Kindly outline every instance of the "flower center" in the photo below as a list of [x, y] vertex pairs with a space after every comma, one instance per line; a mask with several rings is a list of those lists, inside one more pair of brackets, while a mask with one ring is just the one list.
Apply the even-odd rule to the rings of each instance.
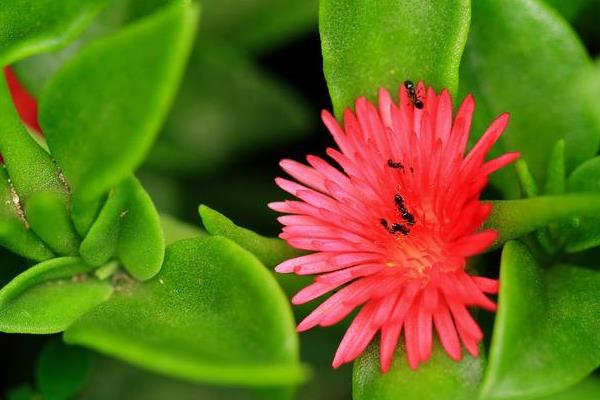
[[391, 268], [397, 268], [399, 273], [408, 278], [429, 280], [433, 268], [442, 272], [454, 271], [463, 267], [465, 262], [464, 258], [449, 254], [447, 245], [433, 221], [437, 221], [437, 217], [434, 213], [432, 207], [418, 208], [410, 211], [402, 194], [396, 193], [394, 197], [395, 218], [381, 218], [380, 223], [388, 232], [388, 261], [386, 265]]

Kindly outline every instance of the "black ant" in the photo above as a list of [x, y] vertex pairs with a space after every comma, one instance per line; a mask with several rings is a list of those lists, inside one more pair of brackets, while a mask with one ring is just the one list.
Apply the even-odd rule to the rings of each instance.
[[394, 199], [397, 207], [403, 219], [411, 226], [415, 224], [415, 220], [413, 215], [407, 210], [404, 204], [404, 200], [400, 194], [396, 194]]
[[411, 226], [415, 224], [415, 220], [413, 215], [407, 211], [405, 209], [404, 212], [402, 214], [402, 218]]
[[404, 207], [404, 200], [403, 198], [400, 194], [396, 194], [394, 197], [395, 202], [398, 207]]
[[410, 231], [407, 227], [402, 224], [398, 223], [393, 223], [390, 228], [390, 232], [393, 233], [399, 232], [404, 235], [408, 235], [408, 234]]
[[383, 227], [387, 229], [389, 229], [387, 220], [382, 218], [381, 220], [380, 218], [380, 222]]
[[418, 96], [416, 92], [415, 87], [413, 82], [409, 80], [405, 80], [407, 81], [404, 81], [404, 86], [408, 92], [408, 96], [410, 100], [414, 107], [418, 109], [423, 109], [424, 105], [422, 101]]
[[380, 222], [384, 227], [386, 229], [392, 234], [400, 233], [407, 236], [410, 231], [407, 227], [402, 224], [398, 223], [392, 223], [389, 227], [387, 220], [381, 218]]
[[387, 164], [388, 167], [396, 169], [400, 169], [400, 170], [404, 171], [404, 167], [402, 163], [400, 162], [395, 162], [391, 159], [388, 159]]

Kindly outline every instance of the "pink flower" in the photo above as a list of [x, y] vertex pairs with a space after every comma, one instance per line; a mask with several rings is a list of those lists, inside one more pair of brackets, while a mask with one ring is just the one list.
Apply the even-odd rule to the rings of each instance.
[[289, 160], [280, 161], [282, 168], [298, 182], [277, 177], [276, 184], [300, 200], [271, 203], [270, 208], [288, 215], [277, 218], [285, 226], [280, 236], [291, 245], [314, 253], [286, 261], [276, 267], [277, 272], [316, 275], [315, 282], [297, 293], [291, 301], [295, 304], [302, 304], [335, 291], [298, 325], [298, 331], [336, 324], [357, 308], [361, 307], [342, 340], [333, 362], [334, 368], [357, 358], [380, 331], [381, 370], [388, 371], [402, 331], [409, 365], [414, 369], [431, 356], [434, 328], [442, 345], [453, 360], [462, 358], [461, 343], [472, 356], [478, 356], [478, 347], [483, 335], [467, 308], [475, 306], [494, 311], [496, 304], [485, 295], [498, 293], [497, 280], [469, 275], [465, 270], [466, 258], [481, 253], [498, 237], [494, 230], [478, 231], [491, 211], [491, 206], [478, 200], [490, 174], [518, 158], [518, 153], [510, 153], [486, 162], [484, 158], [507, 126], [509, 114], [502, 114], [496, 119], [469, 153], [465, 155], [474, 107], [474, 99], [470, 94], [461, 105], [453, 122], [451, 99], [447, 89], [439, 95], [419, 82], [418, 89], [421, 109], [416, 108], [405, 87], [400, 88], [398, 104], [394, 103], [386, 90], [380, 90], [378, 108], [362, 97], [356, 101], [355, 113], [345, 110], [343, 127], [325, 110], [321, 117], [340, 149], [328, 148], [327, 153], [340, 167], [335, 167], [318, 156], [307, 156], [308, 166]]

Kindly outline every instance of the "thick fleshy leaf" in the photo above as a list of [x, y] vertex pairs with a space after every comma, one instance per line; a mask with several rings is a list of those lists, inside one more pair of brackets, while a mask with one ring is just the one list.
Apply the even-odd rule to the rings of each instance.
[[508, 240], [519, 238], [538, 229], [557, 223], [568, 225], [574, 217], [583, 217], [587, 218], [597, 216], [600, 212], [600, 194], [568, 194], [560, 196], [542, 196], [518, 200], [502, 200], [489, 202], [493, 205], [492, 213], [485, 223], [483, 228], [495, 230], [500, 234], [493, 247], [494, 249]]
[[483, 362], [481, 358], [474, 358], [467, 354], [459, 363], [450, 359], [442, 348], [436, 344], [430, 360], [414, 372], [408, 365], [403, 348], [399, 346], [391, 368], [387, 373], [382, 374], [380, 368], [378, 344], [374, 343], [368, 347], [364, 354], [354, 362], [353, 379], [353, 400], [385, 400], [408, 399], [431, 400], [467, 400], [476, 398], [477, 392], [483, 369]]
[[0, 167], [0, 202], [3, 206], [0, 209], [0, 244], [10, 250], [22, 256], [38, 261], [42, 261], [53, 257], [53, 253], [28, 227], [19, 198], [11, 184], [5, 170]]
[[179, 241], [168, 247], [163, 267], [156, 277], [145, 283], [126, 281], [110, 300], [84, 316], [67, 330], [64, 337], [67, 342], [81, 344], [147, 369], [191, 381], [254, 386], [296, 384], [305, 378], [305, 371], [298, 362], [298, 344], [291, 312], [286, 299], [275, 281], [264, 267], [253, 255], [227, 239], [214, 237], [203, 237]]
[[4, 306], [0, 314], [0, 331], [10, 333], [45, 334], [59, 333], [65, 330], [75, 321], [101, 303], [110, 298], [113, 288], [108, 282], [100, 281], [94, 278], [81, 282], [76, 282], [71, 279], [57, 280], [33, 287], [23, 294]]
[[[511, 112], [511, 121], [495, 150], [518, 150], [529, 166], [540, 187], [544, 183], [549, 156], [556, 142], [561, 139], [565, 140], [566, 167], [568, 172], [580, 163], [596, 154], [600, 140], [600, 110], [597, 106], [596, 94], [593, 101], [587, 93], [593, 89], [583, 81], [591, 69], [591, 63], [584, 47], [567, 23], [544, 3], [538, 0], [519, 0], [510, 2], [490, 0], [473, 1], [471, 30], [461, 66], [461, 93], [473, 91], [479, 107], [473, 125], [474, 140], [483, 133], [488, 123], [494, 116], [506, 111]], [[511, 170], [507, 168], [495, 174], [492, 180], [506, 197], [518, 197], [518, 189]]]
[[7, 65], [17, 60], [39, 53], [55, 49], [73, 39], [86, 27], [105, 4], [107, 0], [3, 0], [0, 10], [0, 65]]
[[597, 400], [600, 396], [600, 379], [593, 376], [586, 379], [575, 385], [570, 387], [564, 391], [547, 396], [541, 397], [536, 397], [537, 400]]
[[[271, 271], [280, 263], [291, 258], [298, 257], [304, 253], [299, 250], [295, 249], [288, 245], [284, 240], [277, 238], [271, 238], [260, 235], [250, 230], [239, 226], [222, 214], [204, 205], [200, 205], [199, 211], [203, 224], [207, 232], [211, 235], [222, 236], [231, 240], [252, 253]], [[309, 276], [300, 276], [293, 274], [282, 274], [272, 271], [275, 278], [289, 299], [299, 292], [302, 288], [307, 286], [313, 282], [313, 278]], [[312, 310], [311, 304], [306, 304], [299, 307], [294, 308], [295, 315], [302, 318], [309, 314]]]
[[64, 196], [55, 192], [44, 191], [33, 194], [27, 202], [25, 210], [28, 221], [32, 229], [52, 250], [61, 255], [77, 255], [80, 241], [80, 239], [71, 222], [70, 215], [64, 203]]
[[131, 275], [139, 280], [146, 280], [154, 276], [159, 270], [163, 262], [165, 245], [159, 216], [150, 198], [138, 181], [132, 176], [124, 180], [112, 190], [98, 217], [90, 229], [80, 248], [81, 255], [89, 264], [98, 265], [106, 263], [112, 256], [116, 256]]
[[373, 100], [379, 88], [384, 87], [395, 93], [406, 79], [415, 81], [422, 80], [440, 90], [447, 87], [453, 94], [457, 91], [459, 64], [468, 33], [470, 17], [470, 0], [445, 1], [417, 0], [408, 2], [395, 0], [378, 1], [364, 0], [324, 0], [320, 2], [319, 25], [322, 47], [324, 71], [336, 115], [340, 116], [345, 108], [354, 106], [354, 101], [361, 95]]
[[305, 103], [294, 90], [258, 68], [243, 52], [225, 43], [202, 38], [193, 50], [184, 80], [164, 129], [146, 162], [157, 170], [169, 170], [183, 174], [208, 173], [241, 155], [245, 156], [258, 149], [281, 146], [297, 140], [311, 128], [310, 112]]
[[109, 298], [112, 292], [112, 288], [110, 284], [98, 281], [85, 275], [92, 267], [84, 263], [81, 259], [74, 257], [64, 257], [49, 260], [36, 265], [17, 276], [0, 291], [0, 331], [12, 333], [32, 333], [43, 334], [60, 332], [64, 330], [75, 320], [100, 303]]
[[66, 204], [66, 194], [68, 190], [61, 178], [60, 171], [50, 156], [36, 141], [28, 132], [18, 116], [5, 79], [0, 76], [0, 152], [4, 161], [4, 165], [13, 185], [21, 200], [25, 203], [32, 194], [42, 190], [46, 191], [50, 190], [64, 194], [64, 200]]
[[566, 388], [582, 379], [600, 365], [600, 319], [600, 300], [598, 296], [600, 289], [600, 272], [569, 265], [556, 265], [545, 271], [538, 265], [525, 245], [514, 241], [506, 244], [502, 254], [498, 310], [494, 328], [488, 366], [482, 387], [483, 398], [496, 399], [549, 394]]
[[[580, 251], [600, 245], [600, 218], [598, 214], [584, 218], [576, 219], [576, 225], [568, 234], [568, 240], [565, 247], [567, 251], [572, 252]], [[568, 178], [568, 190], [571, 192], [594, 192], [600, 194], [600, 157], [595, 157], [578, 166]]]
[[36, 368], [36, 378], [37, 386], [44, 400], [65, 400], [70, 399], [81, 390], [88, 378], [90, 370], [91, 362], [90, 352], [85, 349], [73, 346], [66, 346], [59, 340], [51, 340], [44, 348], [38, 357]]
[[280, 263], [288, 259], [302, 255], [300, 251], [291, 247], [283, 240], [276, 238], [271, 238], [265, 237], [245, 228], [237, 226], [228, 218], [222, 214], [204, 205], [200, 205], [199, 212], [204, 226], [209, 234], [226, 237], [252, 253], [266, 266], [271, 269]]
[[151, 278], [158, 273], [164, 260], [165, 242], [159, 216], [149, 196], [140, 184], [134, 177], [126, 180], [120, 185], [127, 198], [126, 209], [119, 215], [120, 219], [119, 239], [117, 246], [117, 256], [127, 271], [137, 279], [144, 280]]
[[79, 232], [86, 232], [95, 215], [89, 209], [97, 207], [97, 200], [111, 187], [127, 177], [140, 164], [150, 147], [165, 117], [181, 76], [194, 35], [198, 13], [197, 9], [190, 1], [176, 3], [111, 35], [94, 41], [64, 66], [47, 85], [40, 100], [40, 122], [53, 155], [61, 166], [73, 190], [73, 219]]
[[9, 283], [0, 290], [0, 304], [5, 304], [9, 302], [25, 292], [30, 288], [49, 280], [53, 280], [71, 277], [75, 275], [88, 272], [92, 267], [84, 263], [80, 258], [74, 257], [63, 257], [52, 259], [38, 264], [28, 269], [16, 277]]
[[203, 31], [221, 37], [241, 48], [253, 51], [265, 50], [293, 37], [303, 33], [317, 26], [318, 12], [318, 0], [253, 0], [240, 2], [239, 0], [206, 0], [202, 2], [205, 10], [205, 24], [203, 24]]
[[124, 194], [119, 185], [113, 188], [109, 194], [98, 215], [81, 243], [79, 250], [81, 256], [89, 265], [99, 266], [107, 262], [116, 254], [119, 237], [121, 214], [126, 208], [127, 199]]

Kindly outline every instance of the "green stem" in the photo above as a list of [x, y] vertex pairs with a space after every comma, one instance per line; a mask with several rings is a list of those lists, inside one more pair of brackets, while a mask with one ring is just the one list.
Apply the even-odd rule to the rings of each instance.
[[484, 225], [484, 229], [495, 229], [499, 234], [497, 241], [493, 244], [492, 249], [498, 248], [506, 241], [519, 238], [526, 234], [554, 223], [565, 223], [575, 217], [595, 216], [600, 215], [600, 194], [574, 194], [572, 195], [543, 196], [525, 199], [492, 201], [493, 211]]

